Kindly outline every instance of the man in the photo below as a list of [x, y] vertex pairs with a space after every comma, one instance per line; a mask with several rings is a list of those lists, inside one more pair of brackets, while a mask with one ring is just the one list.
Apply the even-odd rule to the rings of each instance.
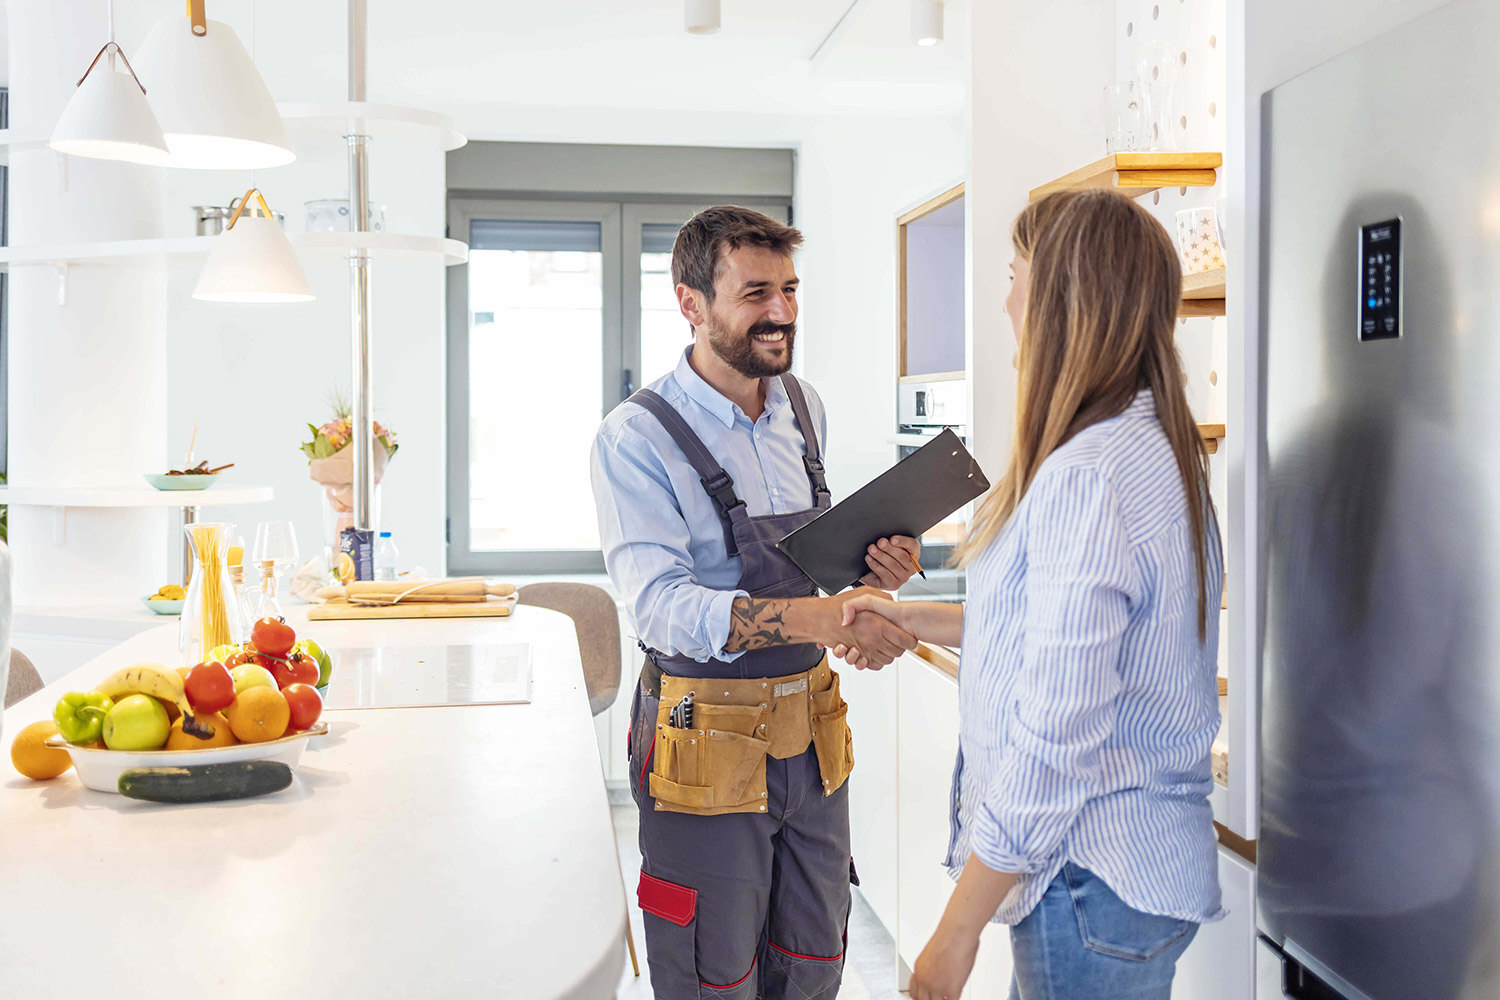
[[[629, 751], [632, 791], [640, 810], [643, 866], [639, 890], [653, 987], [659, 1000], [699, 997], [833, 999], [840, 986], [852, 874], [846, 778], [854, 760], [838, 682], [819, 646], [849, 645], [880, 667], [916, 645], [907, 633], [865, 613], [843, 627], [842, 604], [857, 591], [825, 598], [775, 543], [831, 505], [820, 454], [827, 424], [819, 397], [790, 374], [798, 310], [793, 253], [803, 240], [799, 231], [746, 208], [718, 207], [697, 214], [676, 237], [672, 268], [680, 310], [693, 328], [693, 342], [674, 371], [614, 409], [594, 440], [591, 469], [604, 556], [612, 581], [628, 603], [647, 661], [633, 701]], [[915, 572], [916, 541], [895, 536], [870, 547], [865, 585], [895, 590]]]

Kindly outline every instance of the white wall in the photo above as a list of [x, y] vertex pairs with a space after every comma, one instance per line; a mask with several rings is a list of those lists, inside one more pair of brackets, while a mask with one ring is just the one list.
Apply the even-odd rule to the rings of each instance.
[[896, 449], [886, 441], [895, 430], [897, 295], [897, 216], [914, 204], [965, 179], [962, 120], [956, 115], [930, 118], [831, 118], [811, 122], [799, 151], [796, 223], [807, 238], [799, 266], [804, 287], [798, 342], [803, 373], [823, 397], [829, 418], [828, 477], [835, 496], [846, 495], [893, 464]]

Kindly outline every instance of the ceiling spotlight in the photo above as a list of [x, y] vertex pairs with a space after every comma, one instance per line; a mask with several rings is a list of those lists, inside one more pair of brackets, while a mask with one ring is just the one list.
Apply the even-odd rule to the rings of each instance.
[[720, 0], [684, 0], [685, 16], [685, 28], [688, 33], [702, 35], [718, 33], [720, 27]]
[[920, 46], [933, 46], [944, 39], [944, 6], [941, 0], [913, 0], [911, 10], [911, 32], [913, 42]]

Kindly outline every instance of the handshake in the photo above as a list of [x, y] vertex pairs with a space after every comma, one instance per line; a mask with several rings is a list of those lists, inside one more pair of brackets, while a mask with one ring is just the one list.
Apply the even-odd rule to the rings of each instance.
[[828, 606], [824, 628], [820, 630], [819, 646], [831, 650], [832, 655], [859, 669], [880, 669], [892, 662], [904, 652], [915, 649], [918, 638], [904, 619], [901, 606], [885, 592], [870, 586], [861, 586], [847, 592], [824, 599]]

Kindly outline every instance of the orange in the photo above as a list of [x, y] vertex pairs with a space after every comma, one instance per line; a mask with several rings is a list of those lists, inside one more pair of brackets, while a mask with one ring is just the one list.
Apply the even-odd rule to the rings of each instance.
[[164, 749], [171, 751], [180, 750], [198, 750], [229, 746], [239, 743], [232, 730], [231, 725], [221, 712], [198, 717], [200, 722], [206, 722], [214, 728], [214, 735], [205, 741], [184, 732], [180, 718], [173, 722]]
[[64, 750], [46, 747], [45, 741], [60, 731], [54, 721], [46, 720], [30, 724], [20, 731], [13, 742], [11, 750], [11, 758], [16, 770], [26, 777], [35, 780], [45, 780], [58, 777], [72, 766], [71, 756]]
[[285, 734], [290, 718], [290, 708], [284, 696], [275, 688], [267, 686], [257, 686], [241, 691], [225, 713], [235, 736], [242, 742], [250, 743], [267, 741], [278, 738]]

